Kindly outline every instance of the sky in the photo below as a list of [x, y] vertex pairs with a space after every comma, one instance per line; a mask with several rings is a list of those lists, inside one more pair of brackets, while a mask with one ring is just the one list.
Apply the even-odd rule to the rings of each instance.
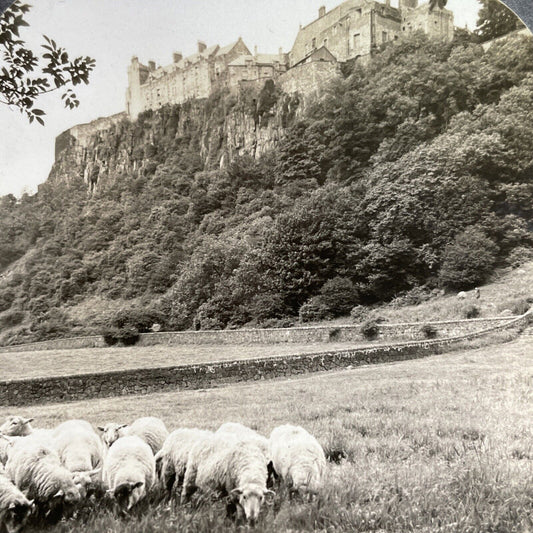
[[[37, 107], [46, 110], [45, 127], [35, 123], [29, 124], [25, 116], [17, 110], [0, 105], [0, 196], [35, 192], [38, 184], [46, 180], [53, 163], [55, 137], [72, 126], [123, 111], [127, 84], [127, 68], [133, 55], [137, 55], [143, 64], [152, 59], [160, 66], [172, 63], [172, 51], [180, 51], [186, 56], [195, 52], [198, 40], [223, 46], [234, 41], [241, 36], [252, 52], [256, 44], [261, 53], [277, 53], [280, 46], [287, 53], [291, 48], [300, 24], [305, 25], [317, 17], [319, 7], [324, 4], [328, 10], [339, 4], [339, 0], [72, 0], [35, 0], [26, 20], [31, 24], [21, 32], [21, 37], [35, 50], [43, 43], [42, 34], [54, 38], [58, 44], [66, 48], [71, 57], [88, 55], [96, 59], [96, 68], [91, 74], [89, 86], [78, 86], [76, 91], [81, 105], [73, 111], [64, 109], [60, 100], [60, 93], [52, 93], [41, 98]], [[447, 7], [455, 13], [455, 26], [475, 28], [479, 4], [477, 0], [449, 0]], [[392, 0], [392, 5], [397, 6], [397, 0]]]

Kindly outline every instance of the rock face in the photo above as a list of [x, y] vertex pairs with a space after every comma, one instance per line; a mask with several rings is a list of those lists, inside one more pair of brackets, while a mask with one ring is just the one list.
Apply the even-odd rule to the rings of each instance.
[[263, 87], [249, 87], [237, 94], [226, 92], [213, 95], [208, 99], [197, 100], [142, 113], [136, 122], [130, 122], [125, 113], [98, 119], [90, 123], [76, 126], [62, 133], [56, 140], [56, 158], [48, 179], [58, 184], [82, 178], [91, 192], [107, 181], [121, 176], [132, 176], [136, 173], [152, 173], [163, 158], [161, 153], [168, 152], [181, 139], [187, 141], [190, 146], [196, 146], [205, 171], [226, 166], [236, 156], [248, 155], [257, 158], [275, 146], [284, 136], [288, 126], [301, 115], [304, 105], [303, 99], [296, 94], [288, 95], [271, 85]]

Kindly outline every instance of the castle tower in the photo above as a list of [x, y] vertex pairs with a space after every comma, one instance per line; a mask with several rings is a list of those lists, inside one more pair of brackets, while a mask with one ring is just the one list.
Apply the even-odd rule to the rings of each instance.
[[141, 85], [146, 82], [149, 69], [140, 63], [137, 57], [133, 57], [130, 65], [128, 69], [128, 88], [126, 92], [126, 111], [132, 120], [135, 120], [140, 112], [144, 110], [143, 100], [141, 93]]
[[430, 3], [425, 3], [417, 7], [417, 0], [400, 0], [402, 32], [407, 34], [418, 31], [421, 31], [432, 38], [443, 39], [450, 42], [454, 36], [454, 19], [453, 12], [446, 9], [436, 8], [430, 10]]

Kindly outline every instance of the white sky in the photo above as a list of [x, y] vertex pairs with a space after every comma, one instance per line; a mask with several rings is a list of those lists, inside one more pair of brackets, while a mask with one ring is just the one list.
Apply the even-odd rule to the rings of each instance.
[[[197, 40], [224, 46], [241, 36], [251, 51], [256, 44], [260, 53], [277, 53], [279, 47], [288, 52], [296, 36], [300, 22], [305, 25], [315, 19], [321, 4], [329, 10], [339, 4], [340, 0], [75, 0], [35, 0], [27, 19], [31, 25], [20, 34], [35, 50], [42, 42], [42, 34], [48, 35], [67, 50], [71, 56], [88, 55], [96, 59], [96, 67], [91, 76], [90, 84], [76, 90], [81, 103], [79, 108], [73, 111], [65, 110], [60, 101], [60, 93], [53, 93], [42, 98], [37, 106], [47, 111], [45, 128], [36, 123], [30, 125], [25, 117], [16, 111], [0, 105], [0, 196], [10, 193], [34, 192], [38, 184], [46, 180], [54, 158], [54, 140], [57, 135], [71, 126], [123, 111], [127, 81], [127, 68], [132, 56], [137, 55], [143, 64], [152, 59], [163, 65], [171, 63], [173, 51], [180, 51], [187, 55], [195, 52]], [[447, 7], [455, 12], [455, 26], [475, 28], [479, 6], [477, 0], [449, 0]], [[397, 6], [397, 0], [393, 0], [392, 5]]]

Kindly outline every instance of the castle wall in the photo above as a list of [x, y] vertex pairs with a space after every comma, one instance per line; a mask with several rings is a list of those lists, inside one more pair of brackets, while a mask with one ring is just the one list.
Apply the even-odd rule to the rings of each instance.
[[290, 94], [297, 93], [306, 96], [317, 93], [330, 81], [339, 75], [339, 68], [338, 63], [330, 62], [314, 61], [316, 62], [303, 63], [292, 68], [279, 77], [278, 82], [281, 89], [286, 93]]
[[430, 12], [427, 4], [416, 9], [404, 11], [402, 18], [402, 31], [408, 34], [415, 31], [422, 31], [429, 36], [433, 38], [443, 38], [450, 41], [454, 38], [454, 20], [453, 13], [446, 9], [441, 10], [437, 8]]

